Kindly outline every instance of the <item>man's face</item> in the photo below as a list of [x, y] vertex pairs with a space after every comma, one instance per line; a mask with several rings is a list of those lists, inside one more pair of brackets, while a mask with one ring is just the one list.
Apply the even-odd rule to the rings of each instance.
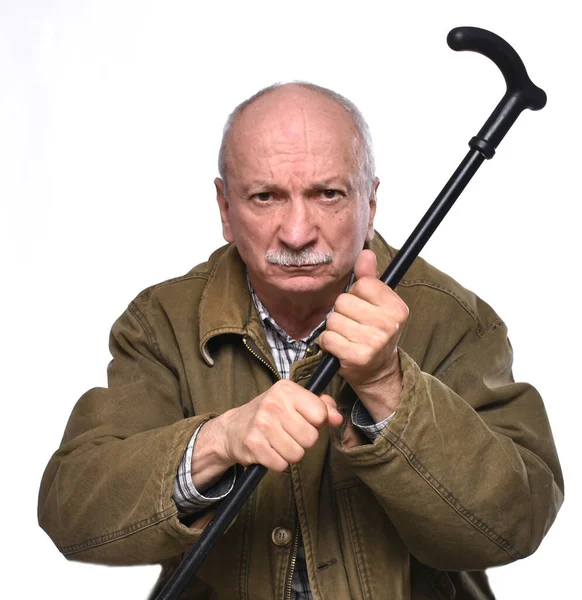
[[256, 290], [268, 288], [283, 293], [304, 293], [325, 291], [346, 278], [366, 240], [372, 239], [377, 179], [373, 184], [371, 193], [367, 194], [362, 169], [362, 144], [351, 118], [341, 107], [323, 95], [295, 86], [287, 86], [267, 94], [245, 109], [231, 130], [227, 154], [228, 200], [222, 179], [215, 180], [225, 239], [236, 244]]

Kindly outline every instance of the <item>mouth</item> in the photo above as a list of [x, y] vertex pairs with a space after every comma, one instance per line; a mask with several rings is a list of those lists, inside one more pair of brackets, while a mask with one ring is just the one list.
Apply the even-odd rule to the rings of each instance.
[[312, 269], [333, 262], [333, 254], [329, 252], [306, 248], [297, 252], [286, 249], [278, 251], [268, 251], [265, 256], [266, 259], [270, 264], [289, 269]]
[[304, 265], [275, 265], [280, 267], [285, 270], [312, 270], [318, 267], [322, 266], [321, 262], [320, 264]]

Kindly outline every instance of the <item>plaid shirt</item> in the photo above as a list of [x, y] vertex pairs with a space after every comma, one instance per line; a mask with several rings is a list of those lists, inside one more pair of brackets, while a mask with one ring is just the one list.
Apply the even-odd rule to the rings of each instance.
[[[202, 494], [194, 486], [191, 475], [191, 463], [195, 440], [202, 424], [194, 433], [180, 464], [174, 483], [173, 495], [180, 517], [191, 515], [227, 496], [234, 487], [236, 476], [234, 467], [227, 471], [221, 479]], [[291, 365], [296, 361], [304, 358], [308, 350], [312, 355], [318, 350], [314, 342], [325, 328], [327, 316], [311, 333], [307, 338], [296, 340], [290, 337], [273, 319], [256, 294], [250, 282], [247, 278], [250, 293], [258, 314], [264, 325], [267, 340], [276, 365], [281, 378], [289, 378]], [[299, 544], [292, 582], [292, 600], [313, 600], [311, 592], [305, 559], [304, 546]], [[372, 442], [394, 415], [378, 423], [374, 422], [362, 403], [358, 399], [353, 407], [351, 415], [352, 421]], [[346, 290], [353, 284], [353, 273]]]

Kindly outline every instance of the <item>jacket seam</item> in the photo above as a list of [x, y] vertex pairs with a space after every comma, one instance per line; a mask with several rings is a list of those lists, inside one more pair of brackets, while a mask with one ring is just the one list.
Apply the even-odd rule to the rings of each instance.
[[[311, 532], [311, 527], [308, 519], [308, 515], [305, 509], [303, 487], [299, 469], [296, 468], [297, 494], [301, 501], [301, 507], [296, 503], [297, 518], [299, 519], [299, 523], [301, 524], [301, 516], [305, 523], [306, 532]], [[316, 561], [314, 560], [313, 543], [312, 545], [311, 535], [307, 539], [303, 538], [303, 544], [305, 549], [311, 552], [305, 552], [305, 560], [311, 565], [311, 569], [314, 573], [318, 572]], [[314, 596], [321, 595], [321, 591], [319, 588], [319, 582], [316, 580], [312, 582], [312, 592], [314, 592]], [[313, 590], [313, 586], [317, 588], [317, 591]], [[292, 486], [293, 484], [293, 475], [292, 477]]]
[[393, 446], [397, 448], [418, 474], [460, 515], [471, 525], [496, 544], [514, 559], [520, 559], [524, 557], [521, 553], [516, 550], [511, 543], [483, 521], [477, 517], [469, 510], [465, 508], [462, 504], [439, 480], [435, 478], [417, 458], [408, 446], [399, 437], [395, 440], [390, 440], [386, 438]]
[[166, 520], [177, 512], [176, 507], [159, 512], [153, 516], [133, 524], [120, 530], [103, 535], [86, 541], [82, 543], [62, 547], [58, 547], [62, 554], [67, 555], [73, 554], [87, 550], [110, 543], [129, 536], [135, 533], [152, 527]]
[[[159, 504], [160, 508], [163, 508], [164, 502], [163, 503], [164, 493], [164, 483], [168, 480], [168, 476], [170, 472], [170, 468], [171, 458], [173, 456], [173, 452], [167, 452], [166, 462], [164, 468], [162, 476], [162, 481], [160, 487]], [[172, 449], [176, 448], [178, 439], [182, 432], [181, 428], [177, 428], [172, 441]], [[181, 455], [183, 455], [185, 451], [185, 447], [182, 451]], [[190, 440], [191, 435], [186, 439]], [[176, 470], [177, 473], [177, 467]]]
[[359, 479], [351, 478], [353, 479], [339, 481], [333, 484], [333, 489], [337, 491], [354, 487], [360, 487], [366, 485]]
[[354, 560], [363, 597], [365, 598], [370, 598], [369, 588], [366, 573], [362, 573], [362, 571], [365, 567], [361, 558], [361, 549], [359, 537], [356, 534], [354, 521], [353, 517], [352, 506], [349, 495], [351, 491], [347, 490], [341, 496], [348, 523], [348, 529], [354, 553]]
[[198, 305], [198, 322], [200, 325], [201, 319], [201, 312], [202, 306], [207, 298], [209, 285], [215, 278], [216, 273], [221, 263], [224, 256], [221, 256], [219, 260], [217, 260], [210, 271], [205, 278], [206, 282], [202, 291]]
[[[390, 444], [380, 455], [376, 453], [373, 457], [359, 457], [361, 462], [369, 462], [387, 454], [394, 447], [399, 450], [415, 471], [460, 515], [473, 527], [499, 546], [511, 557], [515, 559], [523, 558], [523, 555], [513, 548], [512, 544], [479, 519], [470, 511], [463, 506], [460, 501], [449, 492], [424, 466], [400, 437], [386, 428], [379, 434]], [[412, 399], [410, 408], [408, 412], [406, 422], [402, 428], [402, 434], [407, 429], [416, 400], [415, 388], [417, 382], [413, 382], [410, 392]]]
[[128, 309], [140, 325], [145, 334], [151, 348], [156, 356], [168, 369], [173, 370], [170, 364], [163, 356], [153, 329], [141, 311], [136, 306], [135, 302], [129, 303]]
[[162, 282], [155, 284], [147, 288], [138, 294], [136, 300], [141, 299], [148, 300], [152, 295], [155, 291], [161, 288], [168, 287], [175, 284], [192, 280], [197, 279], [209, 279], [209, 273], [194, 273], [196, 274], [185, 275], [177, 277], [172, 278]]
[[[450, 296], [458, 302], [472, 318], [477, 323], [477, 334], [481, 337], [488, 331], [491, 329], [492, 325], [485, 331], [482, 329], [481, 322], [477, 314], [466, 302], [462, 297], [452, 290], [448, 288], [425, 279], [415, 279], [402, 281], [398, 285], [403, 287], [424, 286], [440, 291]], [[500, 320], [499, 318], [495, 320]]]
[[239, 592], [241, 600], [245, 600], [249, 597], [248, 586], [249, 572], [250, 568], [251, 550], [253, 538], [253, 525], [256, 509], [256, 501], [257, 493], [253, 492], [246, 504], [247, 516], [246, 522], [243, 528], [243, 533], [241, 537], [241, 570], [239, 580]]

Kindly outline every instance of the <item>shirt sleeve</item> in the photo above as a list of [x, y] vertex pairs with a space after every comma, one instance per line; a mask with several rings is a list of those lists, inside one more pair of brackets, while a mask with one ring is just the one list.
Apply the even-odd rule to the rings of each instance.
[[373, 419], [359, 398], [358, 398], [352, 407], [351, 416], [353, 424], [367, 436], [369, 440], [374, 441], [378, 436], [382, 430], [390, 421], [396, 413], [394, 412], [386, 418], [378, 423], [374, 423]]
[[220, 480], [205, 490], [198, 490], [193, 483], [191, 472], [192, 456], [196, 439], [203, 424], [201, 424], [194, 432], [179, 464], [173, 487], [173, 498], [177, 506], [179, 517], [191, 515], [224, 498], [232, 491], [236, 480], [236, 470], [235, 465], [226, 471]]

